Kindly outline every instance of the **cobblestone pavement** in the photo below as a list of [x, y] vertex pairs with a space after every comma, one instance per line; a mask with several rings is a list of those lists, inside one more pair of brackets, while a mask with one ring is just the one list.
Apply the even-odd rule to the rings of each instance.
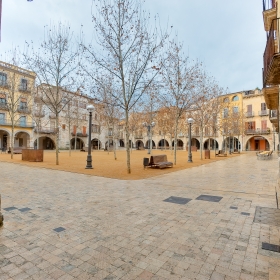
[[[280, 279], [280, 253], [262, 249], [263, 242], [280, 245], [280, 223], [275, 200], [275, 188], [278, 164], [277, 159], [258, 162], [254, 154], [246, 154], [237, 157], [149, 179], [134, 181], [124, 181], [51, 170], [32, 168], [18, 164], [0, 163], [1, 176], [0, 189], [2, 196], [2, 212], [4, 216], [4, 227], [0, 229], [0, 279], [67, 279], [154, 279], [198, 279], [225, 280], [248, 279]], [[202, 200], [195, 199], [202, 195]], [[255, 219], [256, 208], [258, 212]]]

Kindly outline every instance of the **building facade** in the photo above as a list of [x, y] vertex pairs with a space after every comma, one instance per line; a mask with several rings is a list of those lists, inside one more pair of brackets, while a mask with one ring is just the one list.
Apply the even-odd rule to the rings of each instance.
[[34, 124], [32, 120], [32, 115], [33, 97], [35, 80], [36, 76], [35, 73], [8, 63], [0, 62], [0, 148], [3, 150], [9, 149], [12, 145], [12, 140], [15, 147], [27, 147], [32, 146], [32, 141]]

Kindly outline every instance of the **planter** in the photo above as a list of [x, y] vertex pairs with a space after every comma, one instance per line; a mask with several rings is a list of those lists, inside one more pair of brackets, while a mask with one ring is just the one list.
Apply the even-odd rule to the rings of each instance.
[[23, 161], [38, 162], [43, 162], [43, 150], [39, 149], [38, 150], [28, 149], [23, 149], [22, 152], [22, 159]]

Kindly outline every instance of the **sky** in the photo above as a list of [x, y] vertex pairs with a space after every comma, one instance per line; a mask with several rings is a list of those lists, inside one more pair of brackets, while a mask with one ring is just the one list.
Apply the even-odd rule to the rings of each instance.
[[[199, 60], [203, 62], [206, 70], [210, 75], [214, 76], [221, 86], [231, 93], [240, 91], [253, 89], [257, 87], [262, 88], [262, 70], [263, 64], [262, 60], [266, 42], [266, 34], [263, 27], [262, 10], [262, 0], [210, 0], [146, 0], [144, 8], [153, 15], [158, 14], [162, 27], [173, 26], [174, 33], [178, 34], [179, 41], [184, 42], [184, 51], [190, 58]], [[61, 22], [69, 24], [74, 32], [79, 35], [82, 24], [86, 42], [93, 38], [93, 27], [91, 19], [92, 0], [34, 0], [30, 3], [26, 0], [2, 0], [2, 30], [0, 48], [0, 59], [5, 61], [5, 53], [15, 47], [24, 50], [25, 41], [37, 43], [44, 37], [44, 26]]]

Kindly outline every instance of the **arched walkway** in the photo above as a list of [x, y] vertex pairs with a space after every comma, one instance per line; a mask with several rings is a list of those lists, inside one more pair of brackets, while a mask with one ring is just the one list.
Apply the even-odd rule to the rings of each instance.
[[169, 149], [169, 142], [167, 140], [163, 139], [161, 139], [158, 143], [158, 148], [161, 149]]
[[[149, 149], [150, 147], [150, 140], [148, 140], [147, 142], [146, 140], [146, 144], [145, 147]], [[156, 147], [155, 143], [152, 139], [152, 149], [155, 149]]]
[[76, 140], [76, 144], [75, 142], [75, 138], [72, 138], [70, 144], [71, 142], [71, 149], [73, 150], [77, 149], [80, 150], [85, 146], [83, 140], [77, 137]]
[[9, 145], [10, 141], [10, 135], [8, 131], [4, 130], [1, 129], [0, 132], [0, 149], [3, 150], [3, 151], [8, 149], [10, 144]]
[[231, 151], [232, 153], [235, 150], [241, 150], [241, 144], [239, 140], [237, 139], [239, 138], [233, 137], [226, 137], [224, 140], [222, 145], [223, 149], [226, 149]]
[[53, 140], [51, 138], [47, 137], [39, 137], [39, 145], [37, 148], [37, 138], [34, 142], [34, 148], [46, 150], [51, 150], [55, 149], [55, 144]]
[[136, 149], [144, 148], [144, 144], [143, 141], [139, 140], [137, 140], [135, 144]]
[[[182, 150], [184, 145], [182, 140], [181, 139], [177, 139], [177, 150]], [[174, 148], [174, 139], [172, 142], [172, 148]]]
[[125, 145], [124, 141], [120, 139], [119, 142], [119, 147], [125, 147]]
[[105, 150], [108, 150], [108, 147], [111, 151], [113, 149], [114, 145], [116, 146], [116, 142], [115, 144], [112, 139], [110, 139], [108, 143], [108, 141], [106, 141], [105, 146]]
[[102, 149], [102, 145], [101, 141], [96, 138], [95, 138], [91, 140], [92, 149], [97, 150]]
[[14, 147], [20, 147], [25, 148], [30, 147], [30, 135], [26, 132], [20, 131], [15, 133], [14, 142]]
[[200, 143], [198, 139], [194, 138], [192, 138], [191, 141], [191, 146], [196, 147], [198, 149], [200, 149]]
[[218, 142], [214, 139], [212, 138], [210, 138], [210, 146], [209, 143], [209, 139], [207, 139], [204, 143], [204, 149], [213, 150], [216, 148], [217, 151], [219, 148]]
[[246, 151], [255, 151], [266, 150], [270, 150], [270, 145], [268, 141], [265, 137], [261, 136], [254, 136], [249, 139], [248, 140], [246, 144]]

